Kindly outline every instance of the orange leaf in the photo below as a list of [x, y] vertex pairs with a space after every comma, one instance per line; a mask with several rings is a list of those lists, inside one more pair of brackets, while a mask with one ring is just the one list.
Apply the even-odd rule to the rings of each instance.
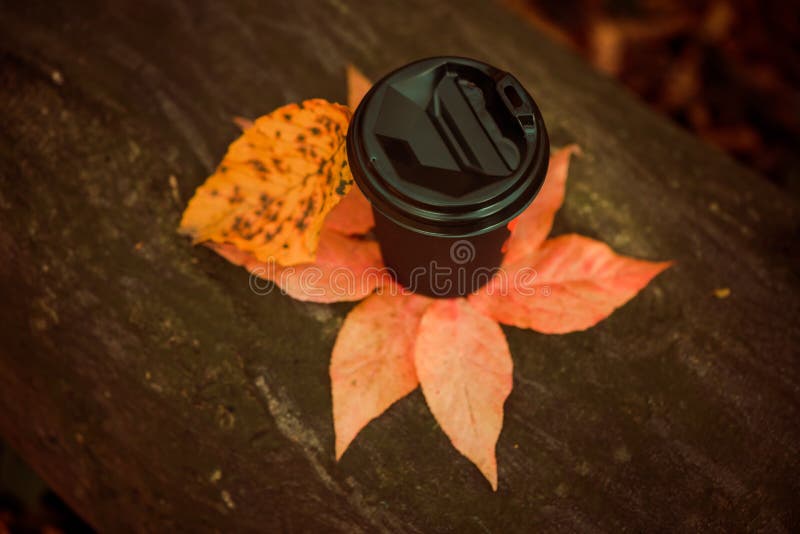
[[429, 408], [454, 447], [475, 464], [488, 480], [493, 489], [497, 490], [497, 472], [495, 448], [503, 423], [503, 405], [512, 388], [512, 362], [508, 346], [502, 331], [495, 321], [475, 311], [465, 299], [440, 299], [432, 303], [425, 312], [420, 323], [414, 355], [418, 378]]
[[542, 188], [530, 206], [508, 226], [513, 231], [506, 246], [507, 250], [505, 258], [505, 263], [512, 263], [519, 259], [528, 255], [540, 247], [551, 230], [554, 218], [556, 213], [563, 203], [565, 194], [565, 188], [571, 155], [580, 151], [577, 145], [570, 145], [552, 154], [550, 159], [548, 171]]
[[580, 235], [571, 234], [547, 240], [539, 250], [513, 264], [508, 264], [485, 286], [468, 298], [475, 308], [502, 323], [550, 334], [560, 334], [587, 329], [609, 316], [612, 312], [632, 298], [658, 274], [671, 265], [671, 262], [651, 262], [617, 255], [605, 244]]
[[350, 190], [332, 210], [328, 215], [324, 223], [326, 227], [331, 228], [345, 235], [363, 235], [370, 231], [374, 226], [374, 217], [370, 202], [366, 198], [355, 183]]
[[383, 266], [377, 242], [348, 237], [325, 227], [321, 234], [316, 261], [287, 267], [273, 262], [261, 262], [250, 253], [238, 249], [231, 244], [205, 243], [209, 247], [232, 263], [245, 267], [252, 274], [260, 278], [274, 282], [281, 290], [291, 297], [298, 300], [325, 303], [360, 300], [368, 296], [378, 287], [391, 282], [390, 276]]
[[396, 401], [414, 390], [418, 384], [412, 352], [420, 317], [431, 300], [421, 296], [406, 294], [391, 294], [387, 293], [372, 295], [353, 309], [348, 315], [339, 333], [333, 350], [330, 367], [333, 404], [333, 413], [336, 441], [335, 447], [337, 461], [361, 429], [370, 421], [381, 414]]
[[285, 266], [314, 261], [323, 219], [349, 189], [353, 181], [346, 161], [345, 138], [351, 113], [346, 107], [313, 98], [300, 104], [288, 104], [257, 120], [230, 147], [218, 169], [196, 192], [183, 215], [179, 231], [192, 237], [195, 242], [211, 241], [219, 244], [228, 243], [264, 262], [274, 260]]
[[348, 105], [351, 110], [355, 110], [365, 94], [368, 92], [372, 85], [368, 78], [355, 67], [350, 64], [347, 67], [348, 101]]

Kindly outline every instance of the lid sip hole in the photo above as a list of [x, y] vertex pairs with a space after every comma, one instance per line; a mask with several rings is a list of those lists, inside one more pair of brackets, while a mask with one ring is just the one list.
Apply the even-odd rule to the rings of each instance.
[[512, 85], [507, 85], [504, 89], [504, 93], [511, 104], [516, 108], [520, 107], [523, 103], [522, 99], [516, 90]]

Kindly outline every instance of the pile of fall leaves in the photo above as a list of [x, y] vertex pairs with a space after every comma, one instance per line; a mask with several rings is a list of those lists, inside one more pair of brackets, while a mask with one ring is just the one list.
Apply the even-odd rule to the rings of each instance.
[[[319, 99], [284, 106], [252, 122], [242, 121], [244, 134], [232, 144], [215, 173], [196, 191], [183, 216], [180, 231], [258, 276], [272, 281], [291, 298], [315, 302], [362, 301], [348, 313], [334, 344], [330, 366], [336, 458], [340, 458], [363, 427], [419, 386], [432, 413], [455, 448], [475, 464], [496, 491], [498, 482], [495, 448], [503, 423], [503, 405], [512, 389], [512, 359], [500, 323], [550, 334], [573, 332], [592, 327], [630, 299], [671, 263], [644, 261], [617, 255], [604, 243], [573, 234], [547, 239], [556, 212], [563, 203], [570, 156], [579, 150], [572, 145], [553, 153], [544, 186], [533, 203], [508, 226], [512, 231], [501, 270], [507, 279], [525, 280], [525, 287], [502, 287], [499, 276], [466, 298], [434, 299], [401, 289], [383, 268], [380, 249], [371, 232], [374, 222], [369, 202], [355, 185], [346, 160], [345, 137], [352, 111], [369, 88], [369, 82], [352, 67], [348, 69], [349, 108]], [[335, 279], [343, 269], [351, 275], [345, 292]], [[531, 270], [536, 276], [515, 277], [522, 269]], [[369, 272], [384, 273], [379, 276], [365, 276]]]

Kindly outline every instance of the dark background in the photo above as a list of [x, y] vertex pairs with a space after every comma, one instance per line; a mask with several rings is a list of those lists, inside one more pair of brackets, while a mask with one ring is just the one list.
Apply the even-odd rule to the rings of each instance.
[[797, 1], [709, 0], [682, 2], [662, 0], [505, 0], [506, 4], [541, 31], [580, 52], [593, 66], [617, 79], [656, 109], [794, 194], [800, 195], [800, 6]]

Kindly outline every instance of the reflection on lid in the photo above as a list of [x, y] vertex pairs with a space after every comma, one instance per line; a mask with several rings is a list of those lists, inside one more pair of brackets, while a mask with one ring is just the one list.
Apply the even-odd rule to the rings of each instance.
[[513, 173], [519, 166], [527, 135], [536, 134], [531, 108], [516, 89], [517, 81], [505, 73], [497, 80], [475, 69], [460, 64], [444, 63], [416, 75], [395, 81], [386, 87], [373, 131], [390, 165], [399, 179], [451, 197], [457, 198], [500, 181]]

